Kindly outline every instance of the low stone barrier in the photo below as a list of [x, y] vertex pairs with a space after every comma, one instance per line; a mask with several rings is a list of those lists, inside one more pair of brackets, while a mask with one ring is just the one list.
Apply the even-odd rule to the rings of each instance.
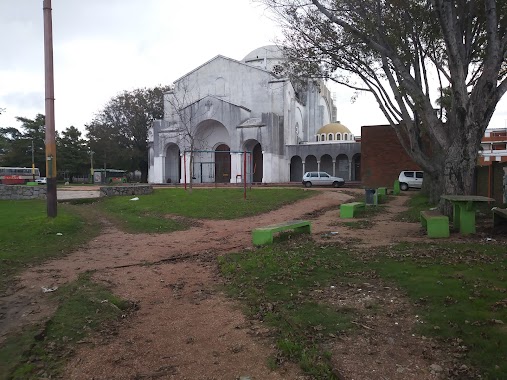
[[100, 187], [100, 197], [109, 196], [117, 196], [138, 195], [142, 195], [151, 194], [153, 191], [153, 187], [150, 185], [120, 185], [116, 186], [106, 186]]
[[7, 200], [33, 199], [46, 199], [46, 186], [36, 186], [14, 185], [0, 185], [0, 199]]

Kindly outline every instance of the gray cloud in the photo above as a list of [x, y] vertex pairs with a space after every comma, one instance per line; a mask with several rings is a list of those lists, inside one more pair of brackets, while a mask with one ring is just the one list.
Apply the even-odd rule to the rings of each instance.
[[44, 108], [44, 93], [40, 92], [32, 92], [26, 93], [16, 92], [12, 92], [7, 94], [0, 97], [0, 104], [5, 108], [13, 107], [17, 108], [38, 109]]

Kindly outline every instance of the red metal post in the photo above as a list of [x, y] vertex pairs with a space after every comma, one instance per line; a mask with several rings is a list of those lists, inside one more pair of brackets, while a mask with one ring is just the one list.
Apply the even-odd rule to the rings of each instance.
[[186, 151], [184, 151], [184, 158], [183, 156], [184, 160], [184, 189], [187, 190], [187, 177], [186, 172], [187, 174], [186, 167]]
[[44, 46], [45, 68], [45, 144], [46, 166], [47, 188], [47, 213], [48, 217], [57, 217], [57, 202], [56, 179], [57, 175], [56, 166], [56, 151], [55, 128], [54, 99], [54, 82], [53, 59], [53, 44], [52, 29], [51, 0], [43, 0], [44, 31]]
[[243, 154], [244, 154], [243, 158], [244, 166], [243, 170], [244, 188], [244, 198], [246, 201], [246, 190], [247, 174], [246, 155], [246, 151], [244, 151]]

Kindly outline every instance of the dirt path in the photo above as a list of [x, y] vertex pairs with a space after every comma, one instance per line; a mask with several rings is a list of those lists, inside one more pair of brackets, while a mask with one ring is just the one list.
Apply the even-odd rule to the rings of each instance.
[[[387, 212], [373, 218], [376, 226], [368, 231], [347, 229], [338, 218], [338, 205], [351, 197], [347, 194], [334, 190], [321, 192], [317, 196], [256, 217], [229, 221], [200, 221], [187, 231], [164, 234], [125, 234], [109, 224], [98, 238], [69, 255], [23, 273], [17, 286], [10, 294], [0, 300], [0, 344], [8, 332], [14, 331], [29, 323], [44, 320], [54, 312], [54, 307], [41, 291], [41, 287], [56, 287], [73, 280], [83, 271], [96, 269], [95, 280], [107, 282], [119, 296], [136, 302], [140, 309], [121, 325], [118, 335], [91, 338], [89, 344], [81, 344], [77, 353], [67, 367], [65, 378], [73, 379], [233, 379], [306, 379], [295, 365], [287, 364], [275, 372], [268, 370], [266, 363], [268, 356], [275, 354], [269, 330], [258, 323], [246, 320], [236, 304], [217, 292], [215, 285], [221, 281], [217, 273], [216, 256], [227, 252], [251, 249], [251, 231], [254, 227], [305, 217], [312, 218], [312, 232], [315, 240], [344, 242], [358, 238], [365, 247], [388, 245], [398, 241], [422, 241], [426, 239], [417, 224], [392, 222], [392, 215], [403, 210], [403, 204], [407, 197], [397, 197], [387, 205]], [[333, 302], [356, 302], [356, 306], [363, 307], [371, 297], [394, 300], [385, 305], [391, 315], [399, 316], [395, 325], [390, 317], [369, 322], [375, 327], [365, 328], [366, 338], [342, 337], [329, 349], [335, 353], [336, 365], [347, 379], [387, 378], [392, 379], [434, 379], [439, 375], [429, 367], [437, 360], [426, 352], [431, 343], [412, 336], [410, 332], [416, 321], [402, 295], [395, 289], [382, 292], [383, 286], [370, 281], [372, 288], [368, 291], [344, 288], [340, 296], [327, 294]], [[316, 210], [330, 209], [322, 214]], [[357, 292], [369, 296], [357, 297]], [[372, 331], [385, 331], [376, 335]]]

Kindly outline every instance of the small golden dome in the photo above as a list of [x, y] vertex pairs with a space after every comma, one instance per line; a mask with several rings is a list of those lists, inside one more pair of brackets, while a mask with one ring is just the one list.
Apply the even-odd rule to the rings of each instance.
[[332, 134], [340, 133], [343, 135], [344, 133], [351, 134], [351, 131], [345, 126], [338, 121], [337, 122], [331, 123], [328, 124], [322, 127], [318, 130], [317, 134], [325, 134], [334, 133]]

